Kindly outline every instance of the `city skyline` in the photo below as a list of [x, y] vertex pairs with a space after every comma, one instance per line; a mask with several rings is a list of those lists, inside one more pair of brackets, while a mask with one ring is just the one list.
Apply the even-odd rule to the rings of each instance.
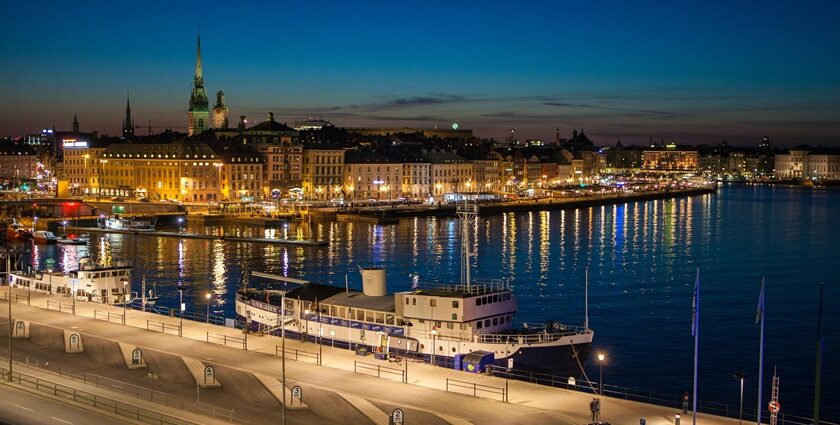
[[[358, 9], [339, 4], [323, 4], [316, 14], [300, 5], [277, 5], [229, 10], [214, 6], [199, 11], [184, 5], [153, 4], [145, 8], [108, 8], [92, 3], [72, 8], [64, 5], [10, 5], [11, 24], [3, 27], [3, 46], [0, 132], [11, 136], [33, 133], [49, 125], [68, 130], [76, 114], [83, 130], [118, 135], [128, 92], [140, 135], [150, 120], [154, 132], [167, 128], [186, 132], [187, 108], [195, 58], [195, 38], [200, 29], [207, 94], [224, 90], [233, 125], [241, 114], [261, 122], [271, 110], [281, 123], [315, 115], [341, 126], [429, 127], [457, 122], [480, 137], [502, 139], [512, 127], [521, 138], [553, 139], [556, 128], [565, 137], [581, 127], [599, 144], [645, 144], [649, 139], [712, 144], [725, 140], [737, 145], [756, 144], [766, 135], [777, 145], [816, 144], [840, 146], [839, 57], [831, 26], [840, 11], [838, 5], [827, 2], [803, 10], [792, 5], [708, 5], [696, 10], [652, 6], [628, 10], [618, 3], [608, 12], [589, 6], [536, 3], [525, 9], [499, 3], [478, 9], [468, 5], [425, 4], [423, 8], [372, 3]], [[49, 31], [33, 32], [30, 26], [33, 16]], [[65, 28], [72, 32], [71, 36], [56, 35]], [[151, 31], [130, 29], [150, 25]]]

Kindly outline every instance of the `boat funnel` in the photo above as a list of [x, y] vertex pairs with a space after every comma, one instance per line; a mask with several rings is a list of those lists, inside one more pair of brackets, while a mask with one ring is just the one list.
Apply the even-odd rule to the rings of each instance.
[[387, 295], [385, 270], [381, 268], [359, 268], [362, 275], [363, 291], [363, 295], [374, 297], [383, 296]]

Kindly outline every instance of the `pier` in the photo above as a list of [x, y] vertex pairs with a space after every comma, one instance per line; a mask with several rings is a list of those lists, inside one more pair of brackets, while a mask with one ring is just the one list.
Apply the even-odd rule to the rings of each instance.
[[267, 238], [261, 238], [203, 234], [180, 232], [150, 231], [144, 231], [121, 229], [104, 229], [96, 227], [85, 227], [67, 226], [68, 229], [83, 232], [114, 233], [121, 234], [128, 234], [159, 237], [168, 237], [186, 239], [222, 240], [226, 241], [271, 244], [309, 246], [327, 246], [329, 241], [317, 240], [302, 240]]
[[[307, 355], [320, 352], [316, 343], [286, 339], [286, 378], [288, 387], [301, 386], [306, 410], [291, 411], [291, 400], [287, 415], [288, 423], [381, 423], [394, 408], [404, 409], [407, 423], [446, 425], [517, 423], [578, 425], [590, 422], [589, 402], [593, 396], [591, 392], [570, 390], [443, 368], [415, 362], [399, 364], [358, 356], [354, 351], [323, 346], [319, 365]], [[230, 422], [275, 423], [280, 406], [259, 379], [275, 382], [280, 376], [280, 337], [256, 334], [245, 335], [239, 329], [118, 307], [84, 302], [76, 302], [76, 314], [47, 309], [47, 302], [67, 302], [65, 297], [35, 293], [15, 289], [12, 306], [13, 320], [25, 320], [31, 328], [30, 335], [40, 347], [61, 346], [61, 331], [71, 329], [84, 341], [84, 354], [53, 353], [46, 347], [29, 353], [33, 342], [15, 338], [15, 359], [22, 361], [28, 356], [31, 363], [39, 365], [17, 371], [27, 373], [41, 373], [44, 365], [36, 357], [51, 357], [50, 368], [58, 363], [64, 371], [84, 366], [86, 357], [104, 359], [114, 364], [113, 369], [125, 370], [119, 343], [142, 349], [146, 368], [131, 373], [119, 372], [120, 380], [137, 379], [141, 384], [166, 383], [165, 369], [183, 370], [184, 379], [191, 379], [181, 357], [195, 355], [195, 360], [214, 367], [220, 387], [199, 389], [201, 401], [232, 416]], [[643, 418], [651, 425], [673, 425], [681, 409], [623, 399], [620, 394], [601, 396], [601, 420], [615, 424], [636, 424]], [[239, 405], [229, 405], [238, 401], [229, 390], [236, 387], [244, 391], [243, 383], [257, 383], [244, 394], [263, 400], [275, 400], [258, 415]], [[196, 385], [173, 383], [168, 390], [187, 404], [189, 393], [195, 401]], [[703, 425], [735, 425], [738, 419], [700, 413], [697, 423]], [[147, 329], [148, 320], [163, 323], [181, 332], [162, 332]], [[97, 310], [124, 316], [125, 322], [94, 319]], [[8, 288], [0, 290], [0, 303], [6, 303]], [[224, 344], [207, 336], [239, 342]], [[683, 424], [691, 422], [691, 414], [681, 417]], [[161, 412], [171, 413], [172, 405], [160, 408]], [[149, 381], [148, 374], [157, 374], [157, 381]], [[393, 378], [390, 374], [403, 375], [405, 379]]]

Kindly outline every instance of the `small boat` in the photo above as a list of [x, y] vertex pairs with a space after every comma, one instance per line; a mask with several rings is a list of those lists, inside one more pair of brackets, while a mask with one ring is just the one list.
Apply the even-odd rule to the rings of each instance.
[[20, 240], [29, 238], [31, 235], [30, 231], [17, 222], [12, 223], [7, 225], [6, 230], [7, 237], [11, 239], [16, 239]]
[[63, 234], [57, 239], [57, 244], [72, 245], [86, 245], [89, 241], [89, 239], [84, 237], [80, 237], [74, 234], [67, 235]]
[[49, 231], [37, 231], [33, 234], [33, 238], [35, 243], [44, 244], [54, 244], [57, 242], [57, 238], [55, 234]]
[[157, 294], [156, 287], [156, 283], [153, 284], [153, 289], [149, 290], [147, 296], [143, 296], [146, 294], [146, 283], [145, 276], [142, 280], [141, 289], [141, 294], [134, 293], [133, 302], [137, 302], [144, 303], [148, 305], [154, 305], [160, 299]]
[[150, 232], [155, 230], [155, 223], [147, 220], [140, 220], [115, 217], [113, 218], [109, 218], [105, 220], [104, 225], [106, 229], [139, 231]]
[[22, 271], [11, 271], [10, 276], [10, 282], [13, 287], [29, 288], [31, 291], [50, 294], [62, 294], [69, 297], [74, 296], [79, 301], [86, 301], [110, 304], [119, 304], [128, 297], [127, 293], [133, 268], [129, 262], [117, 261], [111, 266], [99, 266], [89, 257], [82, 257], [79, 261], [78, 269], [67, 272], [48, 272], [43, 270], [26, 272]]

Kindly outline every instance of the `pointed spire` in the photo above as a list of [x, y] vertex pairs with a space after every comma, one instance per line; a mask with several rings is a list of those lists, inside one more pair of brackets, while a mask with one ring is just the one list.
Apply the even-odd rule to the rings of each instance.
[[74, 113], [73, 132], [75, 133], [79, 133], [79, 124], [77, 119], [77, 115]]
[[200, 38], [200, 32], [197, 37], [197, 52], [195, 70], [195, 79], [199, 79], [203, 78], [202, 73], [201, 55]]
[[130, 95], [127, 90], [127, 97], [126, 112], [125, 117], [123, 121], [123, 137], [129, 136], [133, 136], [134, 132], [134, 125], [133, 120], [131, 116], [130, 103]]

